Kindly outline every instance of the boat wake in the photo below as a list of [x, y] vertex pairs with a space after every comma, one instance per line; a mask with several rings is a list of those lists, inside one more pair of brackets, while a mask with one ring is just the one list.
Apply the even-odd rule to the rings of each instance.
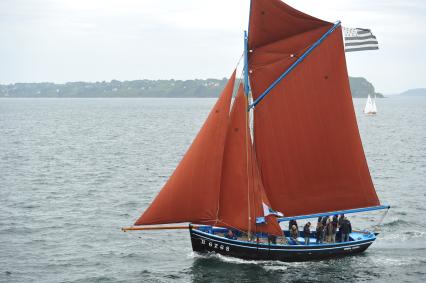
[[215, 253], [208, 253], [202, 254], [191, 252], [187, 257], [195, 259], [206, 260], [219, 261], [223, 263], [239, 265], [253, 265], [258, 266], [263, 268], [267, 271], [282, 271], [286, 270], [290, 267], [293, 267], [307, 265], [310, 263], [304, 262], [291, 262], [293, 263], [279, 261], [275, 261], [267, 260], [269, 261], [261, 260], [249, 260], [231, 257], [226, 256]]
[[[396, 240], [404, 242], [405, 241], [426, 237], [426, 232], [424, 231], [425, 227], [416, 223], [397, 218], [381, 225], [381, 235], [384, 239], [389, 240]], [[410, 230], [407, 230], [406, 227], [410, 227]]]

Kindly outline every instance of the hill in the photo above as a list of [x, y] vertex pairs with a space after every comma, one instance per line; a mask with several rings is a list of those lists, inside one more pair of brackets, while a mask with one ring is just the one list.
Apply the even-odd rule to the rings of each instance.
[[426, 88], [417, 88], [415, 89], [410, 89], [400, 94], [400, 95], [409, 96], [426, 96]]
[[[217, 97], [226, 84], [227, 78], [222, 79], [190, 80], [143, 80], [123, 81], [113, 80], [109, 82], [104, 81], [100, 82], [70, 82], [63, 84], [47, 83], [19, 83], [4, 85], [0, 85], [0, 97], [73, 97], [77, 98], [92, 97], [170, 97], [174, 98], [197, 97]], [[351, 89], [354, 97], [367, 97], [368, 94], [383, 97], [375, 92], [373, 85], [364, 78], [350, 78]]]
[[383, 98], [384, 96], [380, 93], [376, 93], [373, 84], [366, 80], [365, 78], [361, 77], [350, 77], [350, 84], [352, 95], [353, 97], [360, 98], [365, 98], [369, 95], [371, 96], [375, 96], [379, 98]]

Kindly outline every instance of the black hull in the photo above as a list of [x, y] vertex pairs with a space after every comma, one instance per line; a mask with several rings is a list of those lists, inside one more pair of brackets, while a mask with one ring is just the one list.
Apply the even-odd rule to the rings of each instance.
[[366, 250], [374, 241], [375, 237], [368, 239], [341, 243], [317, 245], [287, 245], [259, 244], [248, 242], [229, 239], [190, 228], [191, 240], [193, 251], [201, 253], [215, 252], [222, 255], [251, 260], [274, 260], [287, 262], [310, 261], [345, 256], [360, 253]]

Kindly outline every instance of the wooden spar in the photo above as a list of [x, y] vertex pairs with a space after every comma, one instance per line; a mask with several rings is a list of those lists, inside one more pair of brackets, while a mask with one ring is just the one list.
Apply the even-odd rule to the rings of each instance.
[[130, 231], [145, 230], [169, 230], [186, 229], [190, 229], [190, 227], [196, 228], [196, 229], [200, 227], [198, 226], [191, 225], [189, 226], [157, 226], [139, 227], [124, 227], [120, 229], [124, 232]]

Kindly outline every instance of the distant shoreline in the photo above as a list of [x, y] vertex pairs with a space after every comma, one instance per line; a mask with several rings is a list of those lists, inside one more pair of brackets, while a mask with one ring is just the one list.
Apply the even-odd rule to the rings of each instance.
[[[113, 80], [109, 82], [70, 82], [62, 84], [48, 83], [19, 83], [4, 85], [0, 85], [0, 97], [23, 98], [127, 98], [213, 98], [218, 97], [225, 85], [228, 79], [225, 78], [221, 79], [208, 79], [202, 80], [198, 79], [190, 80], [143, 80], [123, 81]], [[354, 97], [366, 98], [368, 95], [383, 98], [382, 94], [375, 92], [374, 86], [364, 78], [360, 77], [350, 77], [350, 83], [352, 95]]]

